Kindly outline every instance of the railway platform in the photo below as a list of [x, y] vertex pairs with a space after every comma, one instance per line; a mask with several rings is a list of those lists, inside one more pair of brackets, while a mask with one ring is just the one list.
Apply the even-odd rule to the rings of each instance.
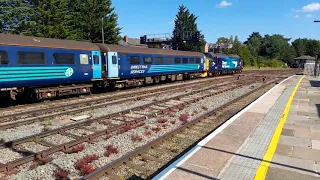
[[315, 180], [320, 178], [320, 79], [308, 76], [301, 76], [295, 75], [281, 82], [258, 99], [222, 125], [180, 158], [174, 162], [153, 179], [177, 180], [202, 179], [242, 179], [246, 180], [253, 179], [259, 180], [266, 179], [274, 180], [301, 179]]

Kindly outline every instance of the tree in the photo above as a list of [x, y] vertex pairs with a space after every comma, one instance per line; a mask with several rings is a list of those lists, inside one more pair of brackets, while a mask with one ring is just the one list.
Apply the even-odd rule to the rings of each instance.
[[32, 4], [27, 0], [21, 1], [23, 0], [0, 0], [0, 17], [1, 21], [0, 32], [3, 33], [20, 34], [20, 31], [27, 22], [28, 21], [30, 21], [30, 17], [33, 12]]
[[35, 11], [31, 16], [32, 22], [26, 23], [26, 28], [22, 30], [23, 34], [29, 35], [33, 35], [39, 37], [53, 38], [60, 39], [65, 39], [69, 36], [71, 29], [70, 27], [71, 17], [68, 13], [68, 1], [62, 0], [30, 0], [34, 6]]
[[235, 36], [235, 37], [234, 41], [233, 46], [230, 52], [232, 54], [238, 54], [239, 56], [240, 52], [240, 49], [242, 45], [238, 37], [239, 36]]
[[306, 45], [308, 41], [307, 39], [301, 39], [299, 38], [292, 42], [292, 45], [295, 50], [297, 56], [307, 55], [305, 54], [307, 54]]
[[198, 42], [187, 42], [185, 43], [181, 41], [184, 35], [188, 35], [187, 32], [194, 32], [198, 31], [196, 20], [197, 20], [197, 16], [189, 12], [189, 11], [184, 5], [180, 5], [182, 6], [179, 6], [179, 11], [176, 16], [175, 23], [174, 32], [173, 30], [174, 39], [178, 42], [172, 45], [175, 46], [173, 47], [180, 49], [178, 50], [191, 51], [195, 51], [202, 52], [204, 51], [204, 47], [206, 43], [204, 39], [204, 35], [200, 33], [200, 41]]
[[229, 43], [230, 41], [231, 40], [225, 37], [220, 37], [219, 39], [218, 37], [217, 43]]
[[245, 43], [243, 44], [251, 45], [249, 49], [253, 56], [257, 57], [259, 54], [260, 49], [263, 41], [263, 37], [257, 32], [253, 32], [249, 37]]
[[118, 17], [114, 10], [111, 6], [112, 4], [111, 0], [70, 0], [70, 12], [72, 19], [71, 26], [73, 30], [68, 39], [79, 40], [87, 40], [93, 42], [102, 42], [102, 34], [101, 30], [102, 24], [102, 17], [103, 19], [103, 23], [104, 35], [105, 43], [116, 44], [120, 41], [121, 37], [119, 36], [121, 28], [118, 27], [117, 21]]
[[318, 53], [319, 55], [320, 49], [320, 42], [316, 40], [308, 40], [306, 44], [306, 51], [307, 55], [315, 57]]
[[232, 44], [234, 43], [233, 36], [231, 35], [228, 42]]

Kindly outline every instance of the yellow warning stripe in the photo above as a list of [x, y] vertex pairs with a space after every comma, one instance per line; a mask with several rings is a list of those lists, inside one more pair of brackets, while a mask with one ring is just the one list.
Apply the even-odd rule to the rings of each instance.
[[291, 106], [292, 101], [301, 82], [305, 76], [303, 76], [298, 82], [295, 87], [293, 91], [288, 100], [284, 110], [281, 118], [272, 138], [267, 150], [259, 167], [257, 170], [254, 180], [264, 180], [267, 174], [267, 172], [275, 152], [283, 127], [287, 119], [288, 114]]

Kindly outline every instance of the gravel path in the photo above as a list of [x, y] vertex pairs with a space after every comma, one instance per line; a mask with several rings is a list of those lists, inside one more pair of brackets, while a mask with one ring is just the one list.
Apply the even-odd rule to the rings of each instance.
[[[74, 166], [76, 161], [86, 155], [95, 154], [100, 158], [91, 163], [96, 167], [100, 167], [107, 164], [140, 146], [180, 126], [181, 122], [178, 117], [182, 114], [189, 114], [190, 116], [189, 120], [193, 117], [207, 111], [203, 109], [205, 107], [210, 109], [215, 108], [231, 100], [244, 94], [261, 85], [259, 82], [251, 86], [247, 86], [228, 92], [213, 96], [187, 106], [183, 110], [172, 115], [167, 114], [163, 116], [146, 120], [146, 125], [135, 129], [130, 130], [124, 133], [113, 136], [108, 139], [99, 138], [99, 141], [93, 144], [86, 144], [85, 148], [82, 152], [71, 154], [59, 154], [58, 156], [54, 155], [55, 159], [53, 161], [29, 171], [22, 171], [15, 175], [11, 176], [11, 179], [30, 179], [40, 177], [47, 177], [44, 179], [54, 179], [52, 173], [55, 168], [68, 169], [70, 173], [69, 176], [72, 179], [76, 179], [80, 177], [79, 172]], [[119, 152], [116, 154], [112, 154], [108, 157], [104, 156], [104, 153], [108, 145], [112, 145], [117, 148]], [[159, 118], [164, 118], [168, 120], [168, 122], [162, 123], [157, 122]], [[134, 136], [142, 137], [141, 141], [133, 141], [132, 138]], [[163, 159], [168, 159], [172, 157], [160, 157]], [[156, 128], [160, 129], [159, 131], [155, 130]], [[179, 147], [176, 151], [180, 151]], [[159, 156], [163, 156], [160, 152]], [[47, 170], [44, 174], [43, 170]], [[150, 132], [147, 136], [147, 132]], [[173, 146], [177, 146], [174, 143]]]

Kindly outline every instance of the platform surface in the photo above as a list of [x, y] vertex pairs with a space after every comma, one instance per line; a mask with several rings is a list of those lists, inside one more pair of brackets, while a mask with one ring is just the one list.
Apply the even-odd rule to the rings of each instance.
[[268, 179], [272, 180], [301, 179], [320, 179], [320, 90], [320, 80], [312, 77], [294, 76], [279, 84], [247, 108], [232, 118], [224, 125], [210, 135], [187, 153], [153, 179], [181, 180], [198, 179]]

